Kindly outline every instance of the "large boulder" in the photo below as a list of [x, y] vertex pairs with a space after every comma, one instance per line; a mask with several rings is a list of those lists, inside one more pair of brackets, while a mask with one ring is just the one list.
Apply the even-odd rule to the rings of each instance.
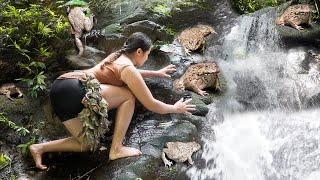
[[154, 42], [158, 40], [159, 41], [167, 41], [171, 39], [172, 39], [172, 37], [164, 31], [162, 30], [162, 26], [156, 23], [149, 20], [141, 20], [143, 21], [139, 21], [126, 25], [124, 28], [124, 33], [127, 37], [128, 36], [135, 32], [142, 32], [149, 36], [153, 41]]
[[[306, 29], [302, 30], [298, 30], [288, 25], [284, 26], [277, 25], [276, 27], [279, 34], [282, 39], [283, 40], [287, 42], [296, 43], [301, 43], [305, 42], [318, 43], [320, 40], [320, 24], [317, 22], [312, 22], [311, 26], [309, 27], [303, 27]], [[275, 17], [279, 17], [282, 15], [286, 8], [290, 6], [291, 5], [290, 2], [282, 5], [277, 8], [276, 11], [277, 16]], [[302, 3], [304, 2], [299, 2]]]
[[93, 67], [106, 57], [106, 56], [105, 52], [99, 50], [92, 47], [86, 46], [85, 47], [85, 48], [83, 56], [78, 56], [75, 51], [69, 51], [69, 55], [66, 56], [67, 61], [66, 64], [68, 65], [73, 69], [79, 70], [80, 69], [87, 69]]
[[267, 93], [266, 88], [264, 84], [258, 77], [253, 75], [249, 72], [244, 74], [240, 73], [234, 76], [234, 81], [236, 85], [236, 99], [242, 104], [246, 107], [250, 109], [257, 109], [264, 108], [268, 107], [269, 102], [268, 101]]

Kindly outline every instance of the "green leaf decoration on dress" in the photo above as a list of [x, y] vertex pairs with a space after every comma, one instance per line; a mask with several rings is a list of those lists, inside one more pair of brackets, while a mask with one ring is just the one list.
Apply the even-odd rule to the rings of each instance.
[[82, 104], [86, 107], [80, 112], [78, 116], [83, 124], [83, 130], [79, 136], [83, 136], [85, 144], [89, 146], [91, 151], [95, 151], [98, 147], [100, 143], [100, 137], [106, 133], [109, 129], [108, 126], [112, 123], [108, 120], [107, 107], [108, 109], [108, 104], [102, 97], [100, 93], [100, 89], [101, 90], [99, 81], [92, 76], [87, 75], [82, 82], [86, 90], [86, 94], [82, 100]]
[[65, 6], [73, 6], [84, 7], [88, 6], [88, 3], [82, 0], [72, 0], [68, 1], [68, 2], [63, 5]]

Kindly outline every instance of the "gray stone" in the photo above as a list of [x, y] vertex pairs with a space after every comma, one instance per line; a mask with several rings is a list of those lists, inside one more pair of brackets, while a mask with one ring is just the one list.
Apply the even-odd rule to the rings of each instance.
[[146, 155], [149, 155], [156, 158], [160, 158], [161, 156], [161, 150], [157, 148], [150, 144], [147, 144], [141, 147], [141, 152]]
[[128, 36], [135, 32], [142, 32], [149, 36], [153, 41], [159, 40], [162, 41], [167, 41], [172, 38], [170, 35], [161, 30], [163, 28], [158, 24], [149, 20], [143, 20], [141, 21], [136, 22], [126, 25], [124, 28], [124, 33], [127, 37]]
[[69, 65], [75, 69], [87, 69], [92, 67], [99, 63], [102, 59], [106, 56], [104, 52], [96, 49], [92, 47], [86, 46], [85, 49], [83, 56], [80, 56], [76, 55], [74, 51], [70, 51], [69, 53], [70, 54], [66, 56], [68, 66]]
[[313, 23], [311, 27], [308, 27], [303, 30], [298, 30], [288, 26], [277, 26], [277, 29], [280, 35], [284, 41], [293, 42], [311, 42], [316, 43], [320, 42], [320, 24], [317, 24]]
[[[313, 22], [311, 26], [312, 27], [303, 27], [306, 29], [302, 30], [298, 30], [290, 26], [281, 26], [277, 25], [277, 30], [280, 35], [281, 38], [285, 41], [292, 43], [311, 42], [315, 43], [320, 41], [320, 24]], [[281, 16], [281, 15], [288, 6], [289, 8], [290, 3], [285, 3], [277, 8], [277, 17]]]
[[104, 51], [106, 54], [107, 55], [121, 48], [126, 40], [126, 36], [123, 35], [118, 33], [112, 33], [110, 34], [103, 32], [99, 33], [97, 34], [99, 35], [92, 34], [88, 35], [87, 38], [88, 45], [95, 47], [100, 50]]
[[236, 89], [236, 98], [237, 100], [248, 108], [257, 109], [265, 107], [267, 107], [269, 103], [268, 104], [268, 99], [267, 95], [266, 88], [263, 83], [258, 77], [254, 76], [253, 76], [249, 72], [244, 74], [238, 73], [239, 74], [234, 76], [234, 80], [236, 84], [237, 88]]

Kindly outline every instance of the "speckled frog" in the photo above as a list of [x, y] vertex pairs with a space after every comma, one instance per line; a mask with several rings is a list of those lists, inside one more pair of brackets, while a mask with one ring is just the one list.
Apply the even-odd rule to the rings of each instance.
[[0, 94], [6, 95], [7, 98], [11, 100], [13, 100], [11, 96], [12, 95], [16, 95], [17, 93], [17, 97], [20, 98], [23, 96], [23, 95], [19, 88], [14, 85], [16, 84], [12, 83], [8, 83], [1, 85], [0, 90]]
[[167, 142], [166, 145], [167, 148], [164, 148], [162, 152], [162, 159], [165, 165], [166, 166], [170, 167], [172, 164], [172, 162], [166, 158], [166, 156], [170, 159], [176, 162], [183, 162], [188, 161], [188, 163], [192, 165], [193, 163], [192, 157], [191, 157], [193, 153], [197, 151], [201, 148], [200, 144], [199, 144], [195, 142]]
[[276, 20], [276, 24], [279, 25], [289, 25], [296, 29], [300, 30], [304, 29], [299, 25], [303, 24], [307, 24], [310, 25], [312, 18], [312, 12], [310, 7], [306, 4], [296, 4], [298, 5], [293, 5], [288, 7], [282, 15]]
[[89, 33], [93, 27], [93, 14], [89, 13], [89, 11], [90, 11], [88, 7], [73, 7], [70, 9], [68, 9], [68, 18], [71, 25], [71, 33], [74, 34], [75, 38], [75, 43], [79, 50], [79, 56], [82, 56], [84, 51], [84, 48], [80, 39], [84, 30], [88, 31]]
[[196, 64], [189, 66], [186, 72], [178, 79], [177, 79], [173, 82], [173, 86], [174, 90], [179, 91], [183, 91], [186, 89], [192, 90], [202, 96], [208, 95], [209, 94], [202, 90], [209, 87], [211, 87], [220, 90], [220, 87], [218, 75], [220, 71], [217, 65], [218, 64], [211, 62], [213, 63], [202, 63]]
[[204, 47], [205, 41], [205, 37], [206, 37], [211, 34], [216, 34], [216, 33], [212, 26], [199, 24], [194, 27], [187, 29], [181, 32], [179, 36], [178, 35], [178, 40], [180, 43], [184, 48], [186, 53], [189, 54], [191, 50], [192, 51], [195, 51], [199, 49]]

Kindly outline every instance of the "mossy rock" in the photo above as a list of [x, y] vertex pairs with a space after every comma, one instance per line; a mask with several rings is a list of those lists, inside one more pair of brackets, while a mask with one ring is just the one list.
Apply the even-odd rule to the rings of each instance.
[[138, 158], [135, 157], [117, 160], [112, 162], [107, 165], [109, 166], [103, 166], [92, 173], [91, 178], [94, 179], [115, 179], [119, 180], [121, 179], [125, 180], [130, 179], [160, 179], [164, 178], [165, 179], [174, 179], [180, 172], [181, 166], [175, 166], [169, 169], [164, 167], [162, 160], [159, 158], [155, 158], [147, 155], [143, 155]]
[[209, 109], [207, 107], [206, 103], [205, 103], [201, 100], [201, 96], [196, 94], [192, 92], [191, 93], [192, 102], [191, 100], [190, 104], [196, 105], [196, 111], [192, 112], [194, 115], [204, 116], [208, 113]]
[[[147, 144], [153, 145], [155, 148], [162, 149], [166, 141], [192, 141], [197, 135], [197, 130], [196, 126], [191, 123], [187, 121], [181, 120], [177, 120], [175, 121], [169, 120], [165, 122], [161, 122], [158, 120], [144, 120], [144, 122], [137, 124], [134, 129], [129, 132], [131, 135], [127, 142], [130, 144], [134, 144], [138, 141], [140, 146], [143, 146]], [[139, 138], [134, 134], [139, 132]]]
[[287, 42], [307, 42], [316, 43], [320, 41], [320, 24], [314, 24], [310, 27], [308, 27], [303, 30], [298, 30], [288, 26], [277, 26], [277, 29], [282, 39]]
[[197, 127], [198, 131], [202, 126], [207, 124], [207, 118], [202, 116], [190, 115], [184, 115], [176, 114], [171, 116], [173, 117], [171, 118], [176, 119], [182, 119], [186, 121], [188, 121]]
[[[282, 40], [286, 42], [295, 43], [306, 43], [304, 42], [318, 43], [320, 40], [320, 24], [316, 22], [312, 22], [311, 26], [307, 27], [303, 25], [304, 30], [298, 30], [290, 26], [286, 25], [284, 26], [276, 25], [276, 28]], [[283, 4], [277, 8], [276, 9], [276, 14], [277, 14], [276, 18], [280, 17], [283, 13], [291, 4], [291, 2], [289, 2]], [[304, 1], [302, 1], [298, 3], [304, 3]]]

